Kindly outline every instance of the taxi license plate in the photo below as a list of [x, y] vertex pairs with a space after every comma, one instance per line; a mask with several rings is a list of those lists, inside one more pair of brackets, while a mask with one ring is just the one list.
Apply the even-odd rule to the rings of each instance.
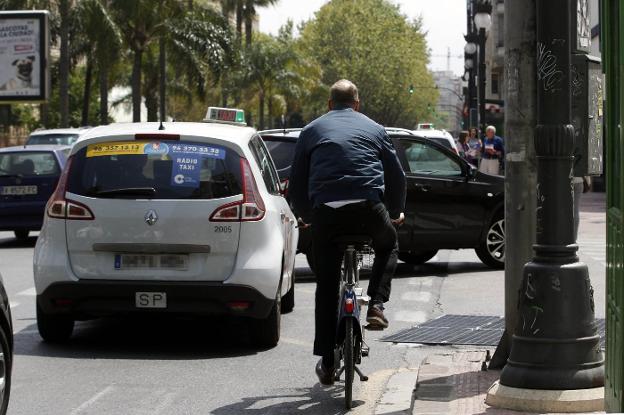
[[165, 292], [135, 292], [135, 304], [137, 308], [167, 308], [167, 297]]
[[162, 254], [158, 255], [152, 254], [116, 254], [114, 258], [114, 268], [117, 270], [129, 270], [148, 269], [183, 270], [188, 270], [188, 255], [178, 254]]
[[38, 193], [38, 189], [36, 185], [32, 185], [30, 186], [4, 186], [0, 188], [0, 195], [35, 195]]

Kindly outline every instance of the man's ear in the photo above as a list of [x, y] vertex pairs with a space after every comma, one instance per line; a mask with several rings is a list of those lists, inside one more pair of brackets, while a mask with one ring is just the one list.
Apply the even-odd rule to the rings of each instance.
[[360, 108], [360, 101], [358, 100], [356, 100], [354, 104], [353, 109], [358, 112], [359, 112]]
[[333, 110], [334, 104], [333, 106], [333, 102], [330, 98], [330, 100], [328, 100], [328, 110], [331, 111]]

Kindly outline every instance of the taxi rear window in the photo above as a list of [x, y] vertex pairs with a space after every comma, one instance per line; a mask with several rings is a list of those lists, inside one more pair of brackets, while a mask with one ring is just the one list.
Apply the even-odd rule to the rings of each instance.
[[224, 146], [182, 141], [129, 141], [91, 144], [74, 154], [68, 186], [69, 192], [85, 196], [101, 198], [200, 199], [216, 199], [242, 194], [240, 157], [236, 152]]
[[0, 176], [9, 175], [14, 175], [30, 177], [31, 176], [38, 176], [60, 174], [60, 168], [53, 152], [7, 152], [0, 154]]

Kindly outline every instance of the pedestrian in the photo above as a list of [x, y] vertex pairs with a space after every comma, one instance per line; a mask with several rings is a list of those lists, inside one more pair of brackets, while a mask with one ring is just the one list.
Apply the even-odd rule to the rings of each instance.
[[334, 360], [341, 266], [343, 253], [336, 241], [340, 236], [354, 234], [371, 236], [375, 256], [367, 293], [370, 299], [366, 320], [373, 328], [382, 329], [388, 327], [383, 304], [389, 300], [391, 281], [396, 266], [398, 251], [396, 226], [403, 222], [406, 192], [405, 176], [391, 141], [384, 128], [359, 112], [358, 88], [349, 80], [340, 80], [331, 87], [328, 112], [307, 125], [301, 132], [296, 145], [290, 179], [289, 192], [294, 210], [304, 226], [311, 226], [316, 277], [315, 322], [314, 354], [321, 357], [316, 366], [316, 373], [321, 384], [334, 384]]
[[578, 237], [578, 232], [580, 221], [580, 203], [581, 195], [590, 191], [591, 189], [591, 176], [583, 176], [579, 177], [573, 177], [573, 185], [574, 193], [573, 191], [574, 221], [574, 240], [577, 241]]
[[486, 129], [486, 134], [483, 143], [483, 152], [479, 169], [480, 172], [492, 175], [500, 175], [500, 163], [504, 156], [504, 151], [503, 142], [500, 137], [495, 135], [496, 131], [495, 127], [490, 125]]
[[459, 137], [457, 141], [457, 148], [460, 156], [466, 159], [470, 148], [468, 144], [468, 138], [469, 134], [468, 131], [461, 131], [459, 135]]
[[469, 150], [466, 154], [466, 160], [472, 164], [478, 168], [482, 152], [482, 142], [478, 135], [478, 132], [476, 128], [472, 127], [469, 131], [469, 136], [467, 142]]

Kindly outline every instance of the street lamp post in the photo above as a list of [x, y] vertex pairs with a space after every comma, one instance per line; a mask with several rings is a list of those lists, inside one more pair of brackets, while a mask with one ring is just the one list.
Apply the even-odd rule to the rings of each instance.
[[512, 341], [510, 356], [501, 374], [500, 384], [508, 387], [537, 390], [571, 390], [601, 387], [604, 383], [603, 356], [594, 315], [594, 299], [587, 265], [579, 261], [574, 231], [574, 222], [572, 180], [573, 154], [575, 130], [571, 122], [571, 15], [576, 12], [576, 0], [545, 1], [537, 1], [537, 124], [535, 135], [535, 148], [537, 156], [537, 199], [535, 256], [532, 261], [525, 265], [518, 307], [518, 322]]
[[478, 70], [479, 82], [479, 121], [480, 127], [482, 134], [485, 130], [485, 104], [486, 82], [485, 42], [486, 44], [487, 34], [491, 26], [491, 16], [492, 6], [490, 0], [481, 0], [476, 3], [474, 21], [478, 31], [479, 53], [479, 66]]
[[478, 36], [474, 31], [470, 31], [464, 37], [467, 42], [464, 49], [465, 51], [465, 67], [468, 77], [467, 99], [468, 119], [467, 127], [475, 127], [479, 124], [474, 119], [473, 114], [477, 109], [477, 97], [475, 79], [475, 70], [474, 65], [477, 49]]

